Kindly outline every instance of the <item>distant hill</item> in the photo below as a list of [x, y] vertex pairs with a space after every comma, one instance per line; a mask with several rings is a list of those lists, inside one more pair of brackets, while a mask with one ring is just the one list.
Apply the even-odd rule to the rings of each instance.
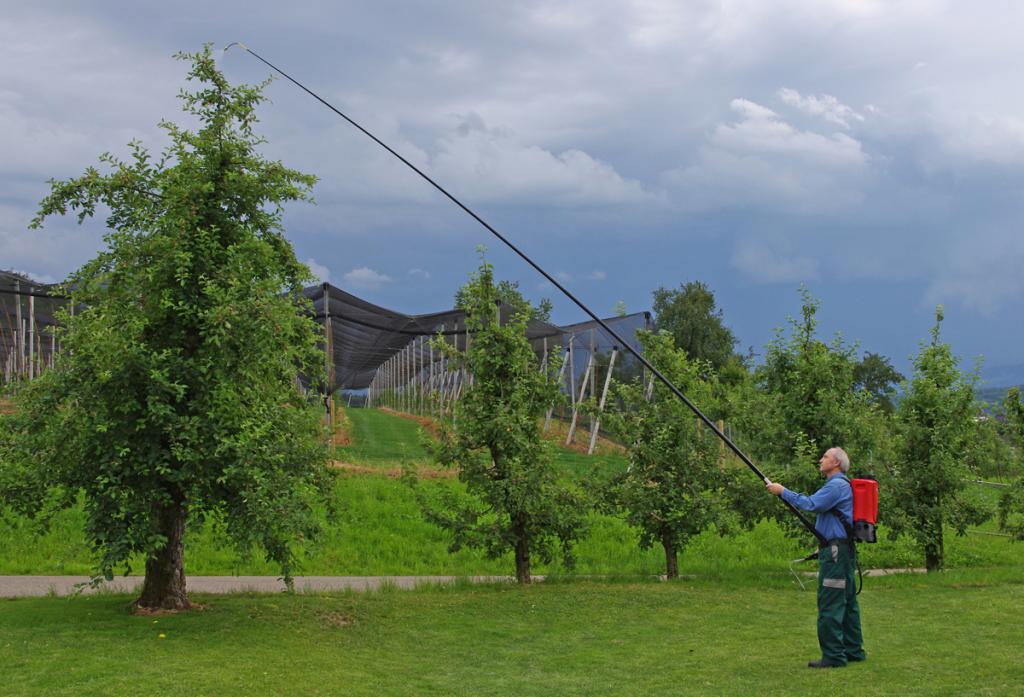
[[[991, 404], [1002, 402], [1011, 386], [1004, 386], [994, 387], [984, 386], [976, 391], [976, 395], [979, 401], [985, 402]], [[1016, 386], [1024, 393], [1024, 383]]]
[[990, 403], [1002, 401], [1010, 387], [1017, 386], [1024, 392], [1024, 363], [1019, 363], [990, 367], [984, 366], [981, 372], [981, 376], [984, 383], [977, 391], [978, 398], [982, 401]]

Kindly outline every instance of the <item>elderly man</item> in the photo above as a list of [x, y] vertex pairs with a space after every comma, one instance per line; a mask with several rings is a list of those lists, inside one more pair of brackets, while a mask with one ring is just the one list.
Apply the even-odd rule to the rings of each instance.
[[853, 495], [849, 480], [845, 474], [849, 468], [849, 457], [841, 448], [833, 447], [825, 452], [819, 462], [819, 470], [826, 478], [825, 484], [811, 496], [795, 493], [776, 483], [768, 482], [766, 486], [772, 494], [779, 496], [795, 507], [817, 513], [815, 528], [826, 541], [819, 549], [818, 612], [817, 629], [822, 658], [808, 663], [810, 668], [829, 668], [846, 666], [849, 661], [863, 661], [867, 657], [863, 649], [859, 607], [855, 589], [855, 551], [852, 537]]

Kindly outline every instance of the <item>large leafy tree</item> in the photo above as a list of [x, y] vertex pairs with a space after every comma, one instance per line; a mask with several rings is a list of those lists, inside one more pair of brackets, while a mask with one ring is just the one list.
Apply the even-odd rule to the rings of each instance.
[[557, 361], [542, 371], [524, 333], [531, 314], [526, 302], [514, 304], [510, 313], [499, 318], [498, 305], [506, 299], [494, 281], [492, 268], [485, 260], [458, 296], [459, 308], [464, 310], [471, 339], [466, 351], [451, 357], [470, 371], [472, 381], [457, 404], [454, 426], [445, 425], [435, 452], [440, 464], [458, 467], [458, 477], [466, 486], [467, 497], [448, 496], [440, 506], [427, 506], [427, 518], [454, 534], [453, 551], [464, 545], [483, 548], [492, 558], [513, 551], [517, 582], [527, 583], [531, 580], [531, 562], [536, 558], [549, 563], [559, 548], [571, 562], [571, 546], [583, 531], [583, 508], [581, 495], [559, 482], [551, 463], [550, 445], [541, 438], [540, 419], [552, 402], [559, 398]]
[[895, 410], [896, 394], [896, 387], [906, 378], [894, 368], [888, 358], [879, 354], [867, 352], [861, 360], [854, 367], [853, 375], [855, 388], [866, 393], [870, 399], [884, 411], [891, 414]]
[[[678, 578], [678, 555], [693, 537], [715, 525], [723, 529], [728, 517], [723, 493], [729, 478], [717, 436], [699, 422], [692, 411], [659, 382], [648, 400], [647, 385], [639, 378], [630, 383], [616, 385], [616, 395], [623, 408], [607, 417], [613, 433], [627, 445], [629, 469], [610, 480], [608, 487], [608, 498], [613, 507], [624, 514], [627, 521], [640, 530], [640, 544], [645, 549], [659, 543], [664, 550], [667, 578]], [[700, 359], [689, 359], [685, 351], [674, 347], [672, 335], [663, 333], [637, 332], [647, 359], [707, 414], [713, 417], [719, 415], [714, 380]]]
[[988, 516], [963, 496], [966, 478], [973, 473], [969, 458], [976, 430], [975, 421], [977, 414], [974, 395], [974, 377], [961, 372], [950, 345], [940, 340], [940, 328], [943, 317], [941, 307], [937, 311], [930, 341], [923, 343], [913, 362], [915, 373], [905, 388], [896, 413], [900, 433], [899, 444], [891, 474], [896, 494], [890, 522], [893, 534], [904, 531], [912, 535], [922, 551], [928, 571], [941, 569], [944, 562], [944, 526], [949, 523], [962, 535], [968, 525], [983, 520]]
[[[807, 492], [816, 490], [821, 483], [815, 462], [828, 447], [839, 446], [848, 451], [858, 473], [877, 472], [877, 465], [888, 460], [888, 424], [883, 413], [866, 392], [856, 388], [856, 346], [847, 346], [839, 334], [828, 344], [817, 336], [817, 314], [821, 304], [805, 289], [801, 289], [802, 304], [800, 318], [789, 318], [789, 332], [779, 329], [767, 349], [764, 363], [756, 369], [754, 382], [738, 383], [730, 392], [733, 425], [737, 427], [737, 439], [760, 463], [771, 479], [781, 481], [794, 490]], [[755, 494], [752, 488], [760, 486], [756, 477], [744, 483], [751, 491], [737, 490], [737, 504], [745, 511], [748, 521], [767, 514], [776, 517], [791, 531], [800, 531], [798, 520], [776, 502]]]
[[722, 312], [716, 305], [714, 294], [707, 285], [699, 281], [691, 281], [671, 290], [660, 287], [653, 292], [653, 308], [657, 329], [671, 333], [677, 347], [685, 351], [690, 358], [707, 361], [717, 371], [728, 364], [739, 360], [734, 351], [737, 340], [730, 329], [725, 325]]
[[71, 505], [84, 493], [86, 531], [97, 552], [99, 574], [109, 578], [139, 554], [145, 561], [145, 581], [136, 605], [146, 608], [187, 608], [183, 541], [186, 527], [214, 514], [221, 516], [234, 543], [246, 554], [257, 544], [288, 573], [294, 562], [294, 542], [317, 532], [312, 507], [326, 488], [325, 452], [318, 407], [306, 396], [299, 378], [316, 379], [324, 369], [315, 325], [299, 291], [309, 275], [282, 234], [281, 213], [285, 202], [307, 199], [315, 179], [260, 156], [256, 149], [263, 141], [253, 131], [263, 86], [230, 85], [218, 70], [208, 47], [199, 53], [178, 55], [191, 63], [187, 78], [198, 87], [180, 96], [197, 130], [162, 122], [171, 143], [156, 161], [140, 143], [131, 143], [129, 160], [101, 155], [105, 173], [91, 167], [79, 178], [51, 182], [52, 192], [41, 202], [35, 227], [52, 215], [75, 211], [80, 221], [106, 207], [106, 249], [71, 276], [67, 287], [77, 312], [61, 317], [61, 354], [54, 369], [16, 392], [17, 413], [7, 418], [0, 448], [3, 496], [22, 511], [37, 512], [44, 502]]

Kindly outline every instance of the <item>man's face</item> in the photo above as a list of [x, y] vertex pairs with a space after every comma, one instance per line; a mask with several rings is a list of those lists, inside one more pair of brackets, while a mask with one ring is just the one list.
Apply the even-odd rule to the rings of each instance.
[[824, 475], [828, 475], [837, 468], [839, 467], [838, 459], [834, 457], [832, 450], [827, 450], [822, 456], [819, 461], [819, 471]]

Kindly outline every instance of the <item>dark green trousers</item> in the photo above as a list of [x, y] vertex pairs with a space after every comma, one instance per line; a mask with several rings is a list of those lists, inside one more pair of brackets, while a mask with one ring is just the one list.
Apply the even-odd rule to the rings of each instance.
[[817, 632], [823, 660], [831, 664], [846, 665], [848, 661], [864, 660], [865, 654], [863, 647], [859, 605], [857, 600], [855, 578], [855, 554], [848, 543], [844, 541], [822, 547], [819, 553], [818, 608]]

